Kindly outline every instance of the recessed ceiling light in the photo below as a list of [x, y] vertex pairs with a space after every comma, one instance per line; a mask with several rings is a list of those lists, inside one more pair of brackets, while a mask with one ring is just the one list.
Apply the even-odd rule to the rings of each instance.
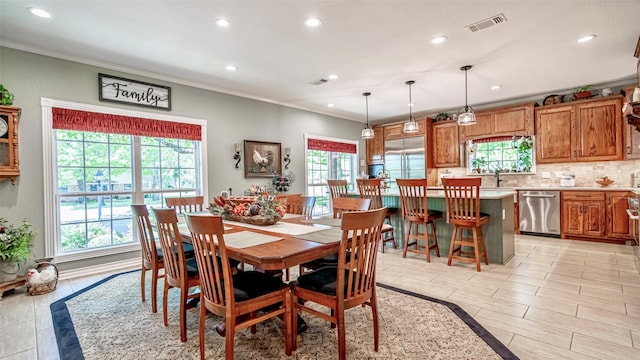
[[497, 85], [493, 85], [491, 88], [491, 90], [497, 90], [501, 89], [502, 85], [496, 84]]
[[439, 44], [444, 42], [448, 39], [447, 38], [446, 36], [438, 36], [436, 37], [435, 37], [430, 41], [434, 44]]
[[51, 18], [51, 14], [46, 11], [42, 9], [31, 7], [28, 8], [28, 10], [34, 15], [43, 18]]
[[330, 74], [329, 76], [328, 74], [328, 79], [330, 80], [334, 80], [338, 78], [339, 77], [335, 74]]
[[230, 24], [230, 22], [226, 19], [221, 18], [216, 20], [216, 24], [221, 27], [228, 27]]
[[334, 108], [334, 104], [333, 103], [329, 103], [327, 106], [332, 108], [333, 106]]
[[231, 71], [236, 71], [237, 69], [237, 67], [233, 65], [227, 65], [225, 68], [226, 70]]
[[311, 17], [313, 18], [309, 18], [305, 21], [305, 25], [308, 27], [316, 27], [320, 25], [321, 24], [321, 20], [317, 18], [315, 18]]
[[580, 43], [588, 42], [596, 38], [598, 36], [596, 35], [587, 35], [589, 36], [585, 36], [578, 39], [577, 41]]

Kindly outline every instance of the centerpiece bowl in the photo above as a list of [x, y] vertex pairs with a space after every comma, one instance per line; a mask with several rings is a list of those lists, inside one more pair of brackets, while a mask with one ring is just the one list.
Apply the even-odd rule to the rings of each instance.
[[265, 193], [258, 196], [251, 202], [230, 200], [221, 196], [214, 198], [214, 201], [208, 209], [212, 214], [221, 216], [226, 220], [240, 222], [254, 225], [263, 226], [273, 225], [281, 220], [286, 211], [284, 204], [281, 204], [277, 196]]
[[608, 179], [601, 179], [594, 181], [597, 183], [602, 187], [606, 187], [610, 185], [615, 182], [613, 180], [606, 178]]

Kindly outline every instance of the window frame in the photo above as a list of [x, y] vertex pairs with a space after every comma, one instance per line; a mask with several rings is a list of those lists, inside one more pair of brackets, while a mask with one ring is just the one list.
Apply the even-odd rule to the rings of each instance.
[[[97, 105], [78, 103], [46, 98], [41, 98], [42, 136], [43, 151], [44, 223], [44, 233], [50, 235], [45, 237], [45, 257], [55, 257], [57, 263], [68, 262], [123, 253], [140, 250], [140, 244], [135, 240], [131, 243], [68, 253], [57, 253], [60, 246], [60, 237], [59, 228], [60, 218], [57, 210], [56, 191], [58, 184], [55, 176], [56, 156], [53, 147], [55, 143], [55, 130], [52, 126], [53, 118], [52, 108], [59, 108], [134, 117], [199, 125], [201, 129], [201, 142], [200, 146], [202, 193], [206, 199], [208, 195], [207, 126], [206, 120], [133, 110], [108, 107]], [[143, 198], [134, 197], [132, 201], [136, 203], [143, 202]], [[141, 183], [142, 178], [133, 178], [134, 183]], [[138, 164], [140, 159], [133, 159], [133, 165]], [[134, 235], [137, 241], [137, 235], [134, 231]]]
[[[488, 144], [500, 142], [514, 142], [516, 141], [521, 142], [523, 138], [528, 138], [528, 140], [531, 144], [531, 148], [528, 150], [531, 152], [530, 157], [531, 164], [530, 171], [527, 172], [523, 171], [511, 171], [511, 169], [500, 169], [500, 173], [506, 173], [516, 175], [530, 175], [536, 173], [536, 145], [535, 138], [532, 134], [531, 136], [521, 137], [514, 137], [510, 140], [504, 139], [505, 140], [487, 141], [481, 142], [477, 145], [475, 144], [467, 143], [465, 147], [466, 164], [466, 174], [474, 176], [483, 175], [494, 175], [496, 170], [487, 171], [483, 168], [481, 173], [476, 172], [473, 166], [473, 162], [478, 153], [477, 146], [483, 144]], [[512, 160], [505, 160], [502, 157], [499, 161], [502, 162]], [[520, 161], [519, 157], [515, 159], [516, 163]], [[498, 161], [489, 159], [489, 163]], [[473, 146], [474, 151], [470, 151], [470, 146]], [[504, 147], [501, 151], [504, 156]], [[519, 155], [517, 148], [515, 153]]]

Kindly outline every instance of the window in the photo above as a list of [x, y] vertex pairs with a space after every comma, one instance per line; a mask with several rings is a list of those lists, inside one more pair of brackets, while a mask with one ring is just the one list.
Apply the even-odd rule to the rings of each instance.
[[350, 191], [355, 190], [356, 186], [355, 181], [357, 173], [357, 142], [346, 140], [325, 138], [309, 137], [305, 135], [306, 151], [306, 173], [307, 195], [316, 197], [316, 201], [314, 209], [314, 215], [327, 214], [331, 212], [327, 183], [327, 179], [344, 179], [348, 181]]
[[518, 173], [530, 173], [535, 172], [534, 157], [534, 142], [531, 136], [518, 138], [514, 137], [504, 137], [480, 140], [473, 143], [469, 141], [468, 148], [468, 172], [474, 174], [501, 172]]
[[[126, 117], [105, 112], [116, 110], [85, 105], [81, 107], [91, 110], [101, 110], [102, 114], [62, 108], [72, 103], [43, 99], [43, 108], [50, 108], [50, 114], [43, 111], [45, 146], [51, 149], [50, 156], [45, 155], [45, 172], [53, 181], [45, 187], [45, 197], [53, 201], [45, 201], [46, 232], [54, 235], [47, 237], [47, 256], [55, 256], [61, 262], [134, 250], [138, 248], [137, 234], [134, 230], [130, 204], [143, 202], [152, 207], [163, 207], [166, 197], [200, 194], [205, 194], [203, 174], [203, 141], [185, 138], [201, 138], [203, 124], [195, 125], [186, 123], [184, 119], [157, 119], [158, 115], [120, 110]], [[119, 129], [112, 124], [102, 129], [100, 124], [115, 120], [109, 116], [118, 116], [117, 122], [128, 122], [127, 129]], [[145, 125], [136, 130], [131, 124], [141, 123], [152, 121], [152, 126]], [[197, 128], [197, 134], [190, 135], [178, 134], [182, 128], [187, 132]], [[167, 131], [166, 125], [172, 129], [166, 138], [162, 134]], [[153, 117], [144, 119], [139, 115], [145, 115]], [[53, 103], [56, 107], [44, 106]]]

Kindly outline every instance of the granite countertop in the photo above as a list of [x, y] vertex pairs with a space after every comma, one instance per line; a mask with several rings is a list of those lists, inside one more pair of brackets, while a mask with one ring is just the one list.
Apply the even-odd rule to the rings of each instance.
[[552, 186], [547, 187], [518, 187], [514, 189], [520, 191], [524, 190], [539, 191], [629, 191], [640, 192], [640, 188], [636, 187], [625, 186], [593, 187], [570, 187]]
[[[501, 199], [507, 197], [515, 196], [515, 192], [514, 189], [505, 188], [503, 189], [481, 189], [480, 194], [480, 199]], [[439, 198], [444, 198], [445, 196], [444, 192], [442, 188], [434, 187], [429, 187], [427, 195], [428, 197]], [[399, 193], [395, 192], [382, 192], [382, 196], [393, 196], [400, 197]], [[360, 195], [357, 192], [353, 195]]]

